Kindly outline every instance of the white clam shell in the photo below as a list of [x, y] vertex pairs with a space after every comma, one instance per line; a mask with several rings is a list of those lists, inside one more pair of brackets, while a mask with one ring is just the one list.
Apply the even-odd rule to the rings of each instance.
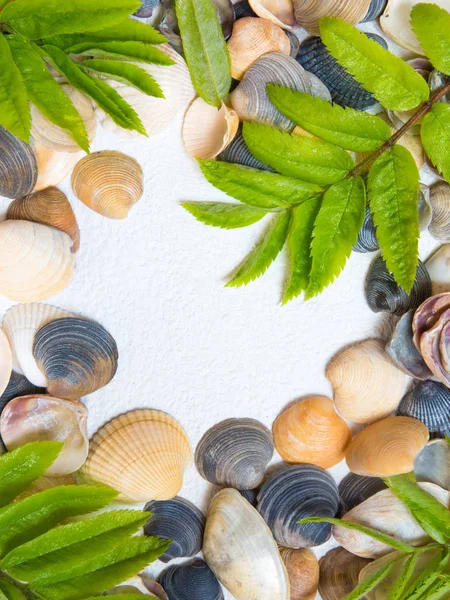
[[13, 365], [12, 352], [8, 338], [4, 331], [5, 330], [0, 329], [0, 396], [4, 392], [8, 385], [11, 376]]
[[57, 186], [70, 174], [77, 163], [86, 154], [82, 151], [76, 152], [59, 152], [48, 148], [33, 139], [32, 144], [36, 157], [38, 169], [38, 175], [35, 190], [38, 191], [45, 189], [48, 187]]
[[441, 293], [450, 291], [450, 244], [444, 244], [437, 249], [425, 263], [426, 268], [430, 276], [432, 284], [432, 295], [436, 295]]
[[291, 30], [296, 24], [294, 12], [294, 8], [292, 0], [249, 0], [249, 4], [253, 11], [260, 17], [268, 20], [285, 29]]

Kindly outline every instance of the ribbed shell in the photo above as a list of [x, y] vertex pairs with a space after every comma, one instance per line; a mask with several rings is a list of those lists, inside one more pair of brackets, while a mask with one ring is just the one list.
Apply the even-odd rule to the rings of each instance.
[[331, 526], [326, 523], [317, 523], [297, 524], [300, 519], [313, 516], [335, 517], [339, 507], [339, 497], [336, 483], [329, 473], [317, 466], [305, 464], [285, 468], [272, 476], [264, 483], [258, 496], [258, 510], [270, 528], [276, 541], [283, 546], [290, 548], [312, 547], [320, 545], [328, 540], [331, 534]]
[[158, 581], [162, 585], [170, 600], [223, 600], [223, 593], [219, 583], [213, 572], [203, 560], [196, 559], [189, 564], [175, 565], [169, 567], [161, 574]]
[[376, 230], [371, 213], [369, 208], [366, 208], [366, 211], [363, 224], [361, 229], [358, 235], [357, 241], [353, 248], [355, 252], [363, 253], [377, 251], [379, 248], [379, 246], [376, 234]]
[[377, 19], [384, 11], [387, 4], [387, 0], [371, 0], [369, 8], [365, 16], [360, 22], [369, 22]]
[[348, 473], [341, 481], [338, 487], [342, 513], [346, 513], [380, 491], [387, 488], [387, 486], [381, 478], [375, 477], [369, 477], [358, 475], [354, 473]]
[[257, 498], [259, 491], [259, 489], [255, 489], [253, 490], [238, 490], [238, 491], [242, 497], [246, 499], [251, 505], [255, 507], [257, 503]]
[[450, 244], [443, 244], [437, 248], [437, 250], [425, 261], [425, 265], [430, 277], [432, 285], [432, 295], [434, 295], [450, 291], [450, 280], [449, 276], [450, 262]]
[[296, 26], [296, 22], [294, 14], [294, 10], [292, 0], [249, 0], [250, 5], [256, 14], [263, 19], [266, 19], [272, 22], [278, 26], [289, 30]]
[[441, 383], [433, 381], [420, 381], [403, 398], [397, 410], [397, 415], [412, 417], [423, 422], [431, 433], [436, 433], [442, 435], [450, 435], [450, 390]]
[[280, 548], [280, 554], [286, 567], [288, 574], [290, 586], [290, 600], [315, 600], [319, 582], [319, 563], [314, 553], [308, 549], [298, 549]]
[[28, 395], [45, 393], [45, 389], [36, 387], [27, 380], [25, 376], [14, 371], [12, 371], [10, 379], [6, 388], [0, 398], [0, 413], [9, 401], [17, 397]]
[[233, 3], [235, 12], [236, 20], [246, 17], [253, 17], [257, 16], [256, 14], [250, 6], [248, 0], [237, 0]]
[[428, 482], [433, 483], [447, 490], [450, 490], [450, 445], [447, 440], [437, 439], [429, 442], [416, 459], [414, 466], [414, 474], [417, 481], [422, 482]]
[[206, 519], [199, 509], [186, 499], [179, 497], [165, 501], [153, 501], [146, 504], [145, 510], [153, 514], [144, 527], [144, 533], [148, 536], [153, 536], [173, 540], [168, 550], [158, 559], [166, 563], [175, 558], [184, 557], [192, 557], [201, 552]]
[[237, 134], [225, 150], [224, 150], [217, 156], [217, 160], [232, 163], [239, 164], [257, 169], [272, 171], [274, 170], [261, 162], [252, 155], [245, 142], [242, 133], [242, 125], [240, 125]]
[[327, 16], [339, 17], [353, 24], [355, 24], [362, 20], [369, 10], [371, 0], [327, 0], [325, 3], [324, 0], [294, 0], [295, 15], [297, 22], [309, 32], [319, 34], [319, 23], [321, 18]]
[[358, 584], [358, 577], [362, 568], [369, 564], [369, 560], [357, 556], [340, 547], [331, 550], [319, 560], [320, 569], [319, 592], [322, 600], [340, 600], [355, 589]]
[[430, 192], [430, 202], [432, 209], [432, 219], [428, 229], [432, 236], [437, 240], [441, 242], [450, 242], [450, 185], [446, 182], [441, 181], [431, 187]]
[[33, 190], [36, 183], [37, 175], [37, 164], [35, 155], [30, 145], [20, 140], [1, 127], [0, 128], [0, 196], [4, 196], [10, 198], [16, 198], [28, 194]]
[[143, 0], [140, 8], [133, 14], [139, 18], [150, 18], [152, 15], [154, 9], [160, 4], [160, 0]]

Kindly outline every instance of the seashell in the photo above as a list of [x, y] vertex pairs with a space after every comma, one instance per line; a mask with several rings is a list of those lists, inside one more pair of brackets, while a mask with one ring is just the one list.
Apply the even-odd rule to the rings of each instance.
[[280, 548], [280, 555], [287, 569], [290, 586], [290, 600], [315, 600], [319, 582], [319, 563], [314, 553], [308, 549], [298, 549]]
[[231, 142], [217, 157], [218, 160], [231, 163], [239, 164], [257, 169], [272, 171], [274, 170], [261, 162], [252, 155], [246, 144], [242, 134], [242, 125], [240, 125], [237, 134]]
[[19, 304], [14, 306], [5, 313], [2, 326], [11, 346], [13, 355], [13, 369], [18, 373], [25, 375], [29, 382], [37, 387], [45, 388], [47, 384], [47, 380], [39, 368], [33, 355], [33, 347], [35, 335], [43, 326], [52, 321], [65, 317], [71, 317], [70, 313], [57, 307], [46, 304], [36, 303], [30, 304]]
[[450, 367], [448, 341], [449, 337], [448, 333], [449, 329], [450, 309], [446, 309], [440, 315], [437, 321], [433, 326], [423, 333], [420, 339], [420, 351], [427, 365], [430, 369], [435, 377], [445, 385], [450, 388]]
[[358, 584], [358, 577], [360, 572], [370, 561], [357, 556], [349, 552], [341, 547], [331, 550], [319, 560], [320, 569], [319, 592], [322, 600], [340, 600], [348, 594], [352, 592]]
[[256, 507], [257, 502], [257, 498], [259, 491], [259, 489], [255, 489], [253, 490], [238, 490], [238, 491], [242, 497], [246, 499], [252, 506]]
[[328, 472], [316, 466], [307, 464], [302, 464], [285, 468], [272, 476], [264, 483], [258, 496], [258, 510], [270, 528], [276, 541], [281, 545], [290, 548], [296, 548], [317, 546], [323, 544], [331, 537], [331, 526], [327, 523], [316, 523], [298, 524], [301, 518], [320, 516], [325, 517], [335, 517], [339, 507], [339, 498], [337, 486], [334, 480]]
[[153, 580], [143, 573], [141, 573], [140, 577], [145, 587], [150, 593], [151, 596], [155, 596], [159, 600], [169, 600], [168, 596], [162, 587], [158, 582]]
[[239, 20], [234, 23], [232, 34], [227, 44], [231, 62], [231, 73], [233, 78], [241, 80], [249, 67], [259, 58], [263, 55], [269, 52], [280, 52], [289, 55], [291, 48], [291, 44], [289, 39], [282, 29], [267, 19], [263, 19], [248, 17]]
[[286, 410], [277, 418], [273, 426], [273, 436], [276, 449], [284, 461], [291, 463], [310, 463], [326, 469], [336, 465], [344, 459], [346, 450], [352, 438], [351, 432], [344, 420], [337, 415], [331, 400], [323, 396], [317, 396], [297, 403]]
[[328, 16], [339, 17], [353, 24], [355, 24], [362, 20], [369, 11], [371, 0], [328, 0], [326, 3], [321, 0], [293, 0], [294, 4], [295, 17], [298, 24], [311, 33], [320, 34], [319, 24], [322, 17]]
[[77, 317], [70, 317], [57, 319], [46, 324], [36, 333], [33, 346], [33, 354], [39, 368], [44, 375], [49, 393], [56, 396], [67, 398], [77, 398], [94, 392], [108, 384], [116, 374], [118, 363], [118, 350], [115, 340], [104, 327], [95, 321]]
[[432, 210], [430, 202], [430, 188], [422, 183], [420, 186], [418, 201], [418, 207], [419, 227], [420, 231], [425, 231], [431, 223], [432, 215]]
[[450, 445], [447, 440], [435, 439], [428, 443], [417, 457], [414, 466], [414, 473], [415, 477], [418, 482], [427, 482], [435, 484], [447, 490], [450, 490]]
[[30, 145], [20, 140], [1, 127], [0, 128], [0, 196], [4, 196], [8, 198], [18, 198], [31, 192], [36, 184], [37, 174], [37, 164], [35, 155]]
[[415, 312], [413, 320], [413, 337], [415, 345], [419, 350], [422, 335], [436, 324], [443, 312], [450, 308], [450, 293], [445, 292], [433, 296], [424, 301], [422, 305]]
[[[69, 152], [78, 153], [80, 149], [79, 145], [68, 132], [49, 121], [40, 111], [35, 105], [31, 104], [32, 129], [31, 134], [34, 140], [46, 147], [57, 152]], [[66, 83], [62, 83], [60, 87], [69, 98], [84, 122], [90, 144], [94, 141], [96, 135], [97, 123], [95, 112], [90, 98], [78, 90]]]
[[107, 485], [121, 492], [126, 498], [141, 502], [149, 500], [167, 500], [175, 497], [181, 489], [184, 473], [192, 462], [192, 453], [188, 437], [182, 427], [173, 417], [161, 411], [145, 409], [128, 412], [112, 420], [98, 431], [92, 438], [88, 458], [82, 470], [85, 479]]
[[294, 14], [294, 8], [292, 0], [249, 0], [249, 3], [254, 12], [260, 17], [268, 20], [280, 27], [289, 30], [297, 25]]
[[248, 0], [237, 0], [232, 3], [235, 11], [236, 20], [246, 17], [256, 17], [256, 14], [250, 6]]
[[430, 192], [430, 201], [432, 212], [431, 222], [428, 228], [431, 235], [437, 240], [441, 242], [450, 242], [450, 186], [446, 181], [441, 181], [432, 186]]
[[354, 251], [361, 253], [371, 252], [379, 250], [379, 246], [376, 234], [376, 230], [371, 213], [369, 208], [367, 207], [363, 224], [358, 236], [358, 239], [356, 243], [353, 248]]
[[89, 445], [87, 433], [87, 418], [88, 412], [85, 406], [77, 400], [69, 400], [57, 398], [46, 395], [30, 395], [16, 398], [10, 401], [2, 412], [0, 420], [0, 431], [3, 442], [9, 451], [30, 442], [37, 441], [56, 441], [64, 443], [63, 449], [56, 460], [45, 473], [49, 476], [61, 476], [70, 474], [78, 470], [83, 464], [87, 457]]
[[290, 56], [294, 58], [296, 58], [297, 55], [300, 47], [300, 40], [294, 32], [287, 30], [285, 32], [290, 42]]
[[213, 3], [216, 9], [216, 12], [220, 22], [225, 39], [228, 39], [231, 35], [234, 22], [236, 17], [234, 8], [233, 3], [229, 0], [213, 0]]
[[174, 565], [167, 568], [160, 576], [158, 580], [166, 592], [170, 600], [191, 600], [195, 598], [197, 600], [223, 600], [224, 598], [219, 582], [210, 567], [202, 560], [197, 558], [191, 562], [179, 565]]
[[78, 162], [73, 172], [71, 181], [74, 193], [84, 204], [96, 212], [106, 217], [116, 219], [122, 219], [127, 217], [130, 210], [143, 194], [143, 172], [138, 162], [130, 156], [117, 151], [99, 151], [89, 155]]
[[450, 244], [445, 244], [441, 246], [424, 262], [430, 277], [432, 284], [432, 296], [450, 291]]
[[[447, 75], [435, 69], [430, 74], [429, 79], [429, 83], [430, 91], [432, 92], [436, 91], [444, 86], [450, 82], [450, 76]], [[438, 100], [438, 102], [445, 103], [450, 103], [450, 94], [448, 93]]]
[[151, 501], [145, 506], [145, 510], [153, 514], [144, 527], [144, 535], [158, 537], [173, 540], [168, 550], [158, 559], [166, 563], [175, 558], [184, 557], [193, 557], [201, 551], [205, 524], [205, 518], [201, 511], [190, 502], [180, 497], [175, 497], [174, 499], [165, 501]]
[[58, 293], [68, 286], [73, 276], [75, 264], [75, 258], [71, 251], [72, 241], [67, 234], [49, 226], [20, 220], [9, 220], [0, 223], [0, 293], [10, 299], [15, 301], [30, 302], [44, 300]]
[[420, 381], [405, 395], [397, 409], [396, 414], [398, 415], [411, 417], [420, 421], [425, 424], [430, 433], [442, 435], [450, 435], [450, 390], [441, 383], [433, 381]]
[[36, 157], [38, 174], [36, 184], [34, 189], [37, 191], [43, 190], [49, 187], [57, 186], [70, 174], [77, 163], [86, 154], [82, 151], [76, 153], [62, 152], [57, 152], [49, 149], [33, 140], [32, 145]]
[[[312, 73], [307, 72], [308, 79], [311, 85], [311, 95], [321, 98], [325, 100], [330, 103], [332, 102], [332, 98], [330, 92], [326, 86], [317, 76]], [[311, 134], [308, 135], [311, 136]]]
[[148, 18], [152, 17], [154, 11], [160, 4], [160, 0], [143, 0], [141, 5], [139, 9], [133, 14], [139, 18]]
[[408, 473], [414, 469], [414, 461], [428, 441], [429, 433], [425, 425], [419, 420], [405, 416], [395, 416], [383, 419], [370, 425], [355, 437], [349, 447], [346, 454], [347, 465], [352, 472], [361, 475], [372, 477], [387, 477], [394, 475]]
[[46, 390], [35, 386], [28, 381], [25, 376], [14, 371], [13, 370], [7, 386], [0, 397], [0, 413], [9, 401], [17, 397], [28, 395], [45, 393]]
[[403, 395], [406, 383], [406, 376], [392, 364], [384, 350], [382, 340], [369, 339], [358, 343], [340, 352], [331, 360], [326, 369], [326, 377], [333, 386], [336, 409], [341, 416], [356, 423], [372, 423], [390, 414], [398, 405]]
[[375, 477], [368, 477], [355, 474], [350, 472], [342, 479], [338, 487], [340, 497], [341, 509], [341, 513], [346, 513], [380, 491], [387, 488], [387, 486], [381, 478]]
[[387, 4], [387, 0], [371, 0], [369, 8], [365, 16], [361, 19], [361, 23], [369, 22], [378, 19], [385, 10]]
[[17, 199], [10, 204], [7, 211], [6, 218], [16, 220], [25, 220], [52, 226], [68, 234], [71, 238], [73, 242], [72, 251], [77, 252], [80, 246], [80, 234], [75, 215], [69, 202], [65, 194], [54, 186]]
[[203, 548], [203, 553], [206, 561], [224, 587], [238, 600], [289, 600], [289, 584], [287, 572], [269, 528], [258, 513], [235, 489], [224, 489], [213, 498], [207, 518]]
[[13, 362], [12, 357], [12, 352], [8, 338], [4, 331], [5, 330], [0, 329], [0, 396], [4, 393], [8, 386], [12, 373]]
[[367, 275], [365, 287], [365, 295], [367, 303], [373, 312], [388, 312], [400, 316], [412, 309], [415, 309], [431, 295], [431, 280], [425, 265], [419, 260], [416, 274], [416, 278], [410, 293], [408, 294], [397, 284], [394, 278], [389, 272], [383, 259], [379, 256], [372, 264]]
[[119, 585], [104, 593], [104, 595], [138, 594], [143, 595], [151, 596], [160, 600], [169, 600], [167, 594], [159, 583], [149, 578], [145, 573], [142, 573], [138, 576], [131, 577], [123, 584]]
[[16, 497], [15, 502], [26, 498], [32, 495], [39, 493], [43, 491], [64, 485], [77, 485], [77, 482], [73, 473], [68, 475], [60, 476], [42, 476], [33, 482], [29, 487]]

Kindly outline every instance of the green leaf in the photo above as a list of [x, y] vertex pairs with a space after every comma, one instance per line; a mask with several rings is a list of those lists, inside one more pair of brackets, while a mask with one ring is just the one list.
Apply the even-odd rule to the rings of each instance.
[[422, 123], [421, 130], [421, 137], [424, 148], [430, 159], [447, 181], [450, 181], [450, 157], [447, 151], [448, 146], [450, 143], [450, 105], [443, 103], [435, 103], [432, 107], [431, 111], [426, 115]]
[[118, 24], [138, 9], [141, 4], [140, 0], [110, 0], [106, 3], [102, 0], [73, 0], [69, 2], [62, 2], [58, 0], [16, 0], [6, 6], [0, 14], [0, 21], [5, 21], [11, 25], [16, 32], [28, 39], [34, 40], [58, 34], [95, 31], [100, 29]]
[[324, 195], [322, 205], [315, 223], [311, 248], [312, 264], [309, 285], [305, 296], [309, 298], [322, 292], [342, 271], [357, 239], [363, 223], [366, 207], [366, 199], [364, 183], [361, 176], [341, 181], [330, 187]]
[[315, 136], [346, 149], [358, 152], [371, 152], [380, 147], [382, 143], [391, 137], [390, 127], [378, 117], [350, 108], [344, 108], [336, 104], [331, 104], [321, 98], [287, 88], [268, 84], [268, 96], [277, 109], [298, 125]]
[[275, 259], [283, 247], [287, 237], [290, 225], [291, 215], [291, 211], [286, 211], [273, 217], [267, 229], [259, 241], [254, 248], [239, 267], [226, 285], [226, 287], [239, 287], [248, 283], [263, 274]]
[[394, 559], [389, 563], [380, 568], [370, 575], [351, 592], [344, 597], [343, 600], [358, 600], [364, 598], [367, 594], [369, 592], [378, 586], [387, 576], [395, 565], [397, 559]]
[[[146, 595], [148, 594], [138, 593], [132, 593], [116, 594], [115, 592], [114, 596], [114, 600], [143, 600], [141, 595]], [[146, 600], [159, 600], [151, 595], [150, 599], [148, 596]], [[87, 600], [98, 600], [98, 596], [86, 599]]]
[[229, 92], [231, 85], [231, 75], [230, 60], [227, 47], [214, 5], [210, 0], [176, 0], [175, 5], [179, 28], [184, 52], [194, 86], [200, 97], [209, 104], [219, 107], [223, 99]]
[[0, 598], [7, 600], [26, 600], [25, 594], [17, 587], [12, 583], [6, 580], [0, 579]]
[[362, 33], [352, 25], [338, 18], [330, 17], [321, 18], [320, 27], [321, 37], [331, 55], [358, 81], [386, 108], [394, 110], [405, 111], [412, 109], [429, 98], [429, 88], [423, 77], [401, 59], [382, 47]]
[[389, 595], [388, 600], [398, 600], [401, 598], [404, 591], [414, 573], [414, 572], [419, 554], [415, 553], [408, 557], [402, 568], [401, 572], [398, 576], [393, 587], [391, 589]]
[[27, 444], [7, 453], [0, 457], [0, 507], [3, 507], [16, 498], [20, 493], [26, 489], [48, 469], [56, 459], [61, 451], [63, 444], [56, 442], [44, 441], [42, 442], [34, 442]]
[[6, 40], [6, 36], [0, 33], [0, 125], [12, 134], [25, 142], [29, 141], [31, 125], [31, 117], [27, 92], [26, 88], [20, 73], [12, 57], [9, 46]]
[[123, 83], [130, 84], [148, 95], [161, 98], [164, 98], [164, 94], [155, 79], [143, 69], [135, 65], [113, 60], [87, 60], [82, 63], [83, 68], [106, 75], [110, 78]]
[[97, 58], [112, 58], [118, 60], [130, 60], [138, 62], [168, 66], [175, 64], [173, 60], [164, 52], [156, 47], [136, 41], [100, 41], [102, 42], [81, 44], [77, 45], [65, 50], [66, 53], [90, 56]]
[[257, 159], [270, 166], [282, 174], [320, 185], [326, 185], [334, 183], [344, 178], [354, 165], [352, 158], [343, 150], [333, 145], [323, 141], [290, 135], [269, 126], [252, 122], [245, 122], [243, 128], [243, 137], [250, 151]]
[[450, 75], [450, 14], [445, 10], [434, 4], [419, 3], [412, 7], [411, 14], [411, 26], [423, 49], [425, 54], [430, 60], [434, 67], [445, 74]]
[[319, 186], [288, 177], [266, 171], [261, 171], [240, 165], [225, 162], [206, 160], [199, 160], [200, 169], [205, 177], [212, 185], [243, 203], [261, 208], [272, 209], [288, 207], [293, 204], [301, 203], [322, 190]]
[[240, 228], [248, 226], [262, 219], [267, 214], [267, 210], [245, 205], [215, 202], [185, 202], [180, 204], [199, 221], [207, 225], [229, 229]]
[[388, 269], [394, 275], [396, 282], [409, 294], [415, 279], [418, 262], [418, 240], [419, 236], [418, 211], [419, 174], [415, 161], [407, 149], [399, 145], [395, 146], [380, 156], [371, 167], [368, 182], [368, 191], [370, 206], [377, 232], [377, 236], [381, 249], [382, 255]]
[[424, 570], [417, 578], [407, 589], [403, 597], [404, 598], [410, 600], [418, 600], [422, 598], [428, 598], [428, 589], [438, 578], [440, 574], [447, 566], [449, 562], [450, 554], [448, 550], [439, 553], [429, 562]]

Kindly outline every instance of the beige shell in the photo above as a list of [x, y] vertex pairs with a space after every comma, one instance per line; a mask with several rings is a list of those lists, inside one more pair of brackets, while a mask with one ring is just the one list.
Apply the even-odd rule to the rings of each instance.
[[207, 563], [221, 583], [233, 596], [236, 600], [289, 600], [290, 595], [288, 575], [271, 532], [261, 516], [237, 490], [228, 488], [219, 492], [213, 499], [210, 506], [206, 523], [203, 546], [203, 554]]
[[0, 223], [0, 293], [10, 299], [16, 301], [29, 302], [44, 300], [62, 291], [70, 282], [73, 276], [75, 264], [74, 254], [71, 252], [72, 240], [67, 234], [49, 226], [20, 220], [10, 220]]
[[294, 8], [292, 0], [249, 0], [249, 4], [253, 11], [260, 17], [270, 21], [282, 28], [290, 30], [297, 24], [295, 19]]
[[295, 12], [295, 16], [297, 23], [306, 29], [309, 33], [317, 35], [320, 34], [319, 24], [322, 17], [329, 16], [338, 17], [350, 23], [355, 24], [362, 20], [367, 13], [372, 0], [293, 0]]
[[66, 196], [62, 191], [55, 187], [51, 187], [34, 193], [15, 200], [10, 204], [7, 211], [6, 218], [16, 220], [20, 219], [48, 225], [65, 232], [72, 238], [73, 243], [72, 252], [78, 252], [80, 245], [80, 233], [74, 212]]
[[145, 409], [128, 412], [112, 420], [97, 432], [92, 438], [88, 458], [81, 472], [86, 480], [105, 484], [121, 492], [126, 498], [140, 502], [151, 500], [166, 500], [175, 497], [182, 487], [184, 473], [192, 462], [192, 453], [189, 439], [181, 426], [173, 417], [162, 411]]
[[391, 362], [384, 349], [384, 343], [380, 340], [373, 339], [360, 342], [338, 353], [329, 363], [326, 370], [326, 376], [333, 386], [336, 409], [341, 416], [351, 421], [364, 424], [371, 423], [388, 415], [398, 406], [403, 395], [406, 383], [406, 376]]
[[[63, 129], [52, 123], [41, 113], [37, 107], [31, 104], [32, 127], [31, 133], [34, 140], [46, 147], [57, 152], [70, 152], [77, 153], [80, 151], [80, 147], [70, 134]], [[78, 90], [72, 87], [68, 84], [64, 83], [60, 87], [70, 99], [83, 120], [85, 124], [87, 134], [90, 143], [95, 139], [97, 124], [95, 112], [90, 98]]]
[[429, 200], [431, 205], [432, 213], [432, 217], [431, 222], [428, 228], [431, 235], [437, 240], [441, 242], [450, 242], [450, 185], [446, 182], [442, 181], [437, 183], [431, 187]]
[[432, 284], [432, 296], [446, 292], [450, 292], [450, 244], [444, 244], [437, 249], [425, 262], [425, 266], [430, 276]]
[[138, 162], [133, 158], [121, 152], [104, 150], [90, 154], [77, 163], [72, 175], [72, 187], [75, 194], [84, 204], [96, 212], [106, 217], [114, 219], [122, 219], [127, 217], [130, 210], [143, 194], [143, 172]]
[[347, 451], [346, 460], [349, 468], [352, 472], [362, 475], [373, 477], [387, 477], [393, 475], [408, 473], [414, 470], [414, 463], [416, 458], [427, 443], [429, 438], [429, 431], [422, 422], [410, 417], [395, 416], [386, 418], [371, 425], [362, 431], [354, 438]]
[[352, 591], [358, 584], [358, 577], [360, 572], [365, 566], [369, 564], [369, 560], [358, 557], [341, 547], [333, 549], [321, 558], [319, 562], [320, 568], [319, 591], [322, 600], [340, 600]]
[[287, 570], [290, 586], [290, 600], [315, 600], [319, 582], [319, 563], [314, 553], [308, 549], [300, 549], [280, 548], [280, 554]]
[[276, 420], [273, 426], [273, 433], [276, 450], [285, 461], [291, 463], [311, 463], [326, 469], [335, 465], [344, 459], [346, 450], [352, 438], [351, 432], [345, 421], [336, 414], [332, 401], [324, 396], [318, 396], [301, 401], [295, 404], [281, 414]]
[[86, 154], [82, 151], [74, 153], [64, 152], [59, 152], [49, 149], [33, 140], [32, 145], [36, 156], [38, 171], [38, 175], [35, 190], [39, 191], [49, 187], [58, 185], [70, 174], [77, 163]]
[[0, 395], [2, 395], [8, 385], [11, 375], [13, 366], [12, 351], [9, 340], [3, 329], [0, 329]]

